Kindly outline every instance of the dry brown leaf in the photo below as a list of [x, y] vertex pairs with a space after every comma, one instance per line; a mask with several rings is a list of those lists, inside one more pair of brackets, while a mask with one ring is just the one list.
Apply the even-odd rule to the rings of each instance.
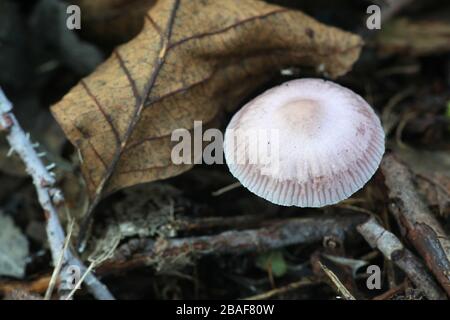
[[127, 186], [170, 177], [188, 170], [190, 165], [172, 165], [170, 135], [173, 130], [179, 128], [192, 129], [194, 120], [202, 120], [205, 125], [212, 122], [222, 107], [236, 106], [243, 96], [263, 83], [281, 67], [296, 65], [318, 67], [331, 77], [338, 76], [347, 72], [358, 57], [363, 41], [357, 36], [322, 24], [300, 12], [252, 0], [232, 0], [224, 1], [202, 0], [159, 0], [148, 12], [142, 32], [129, 43], [116, 49], [110, 58], [93, 73], [78, 84], [58, 103], [52, 107], [52, 112], [70, 140], [80, 151], [82, 158], [82, 170], [93, 202], [91, 208], [99, 201], [100, 196]]

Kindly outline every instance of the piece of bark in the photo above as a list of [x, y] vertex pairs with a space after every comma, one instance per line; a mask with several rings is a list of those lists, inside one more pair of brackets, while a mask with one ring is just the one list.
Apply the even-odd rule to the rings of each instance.
[[413, 177], [409, 169], [392, 154], [387, 154], [380, 165], [385, 178], [385, 182], [388, 189], [390, 202], [389, 209], [395, 218], [401, 229], [403, 234], [414, 246], [445, 291], [450, 297], [450, 241], [442, 227], [438, 221], [433, 215], [417, 191], [413, 181]]

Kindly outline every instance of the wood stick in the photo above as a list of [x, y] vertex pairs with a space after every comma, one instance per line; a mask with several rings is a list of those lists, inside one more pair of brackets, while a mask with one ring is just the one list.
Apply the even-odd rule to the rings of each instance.
[[210, 236], [203, 236], [174, 239], [166, 239], [155, 241], [150, 239], [132, 240], [120, 247], [113, 258], [106, 261], [99, 267], [98, 272], [103, 274], [138, 267], [158, 264], [162, 261], [169, 261], [183, 257], [196, 257], [214, 254], [242, 254], [250, 252], [261, 251], [297, 244], [308, 244], [322, 241], [325, 236], [333, 236], [343, 238], [356, 233], [356, 226], [366, 219], [367, 215], [359, 214], [344, 214], [324, 216], [316, 216], [312, 218], [292, 218], [268, 222], [268, 226], [256, 229], [240, 230], [229, 231]]
[[428, 272], [422, 262], [407, 249], [394, 234], [386, 230], [378, 223], [374, 217], [371, 217], [364, 223], [358, 226], [357, 229], [361, 235], [365, 238], [372, 248], [378, 248], [387, 259], [391, 261], [404, 272], [417, 288], [421, 290], [426, 297], [431, 300], [445, 300], [446, 296], [445, 295], [433, 278]]
[[450, 295], [450, 241], [437, 219], [435, 218], [414, 186], [413, 177], [409, 169], [392, 154], [387, 154], [380, 165], [385, 178], [385, 182], [388, 189], [390, 202], [389, 209], [391, 213], [395, 218], [404, 236], [411, 242], [418, 252], [424, 259], [426, 264], [449, 297]]

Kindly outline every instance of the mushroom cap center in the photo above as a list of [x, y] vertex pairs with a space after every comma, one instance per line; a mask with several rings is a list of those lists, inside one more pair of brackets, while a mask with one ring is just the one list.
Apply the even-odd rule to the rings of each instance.
[[281, 128], [287, 126], [291, 131], [309, 136], [315, 134], [320, 129], [322, 121], [322, 107], [318, 101], [310, 99], [296, 99], [280, 106], [275, 115], [275, 120]]

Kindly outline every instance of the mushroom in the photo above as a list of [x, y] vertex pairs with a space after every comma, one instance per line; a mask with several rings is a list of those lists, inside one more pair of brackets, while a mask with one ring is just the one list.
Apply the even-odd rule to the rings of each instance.
[[235, 114], [225, 131], [224, 148], [225, 158], [232, 174], [240, 181], [242, 185], [257, 195], [273, 203], [286, 206], [319, 207], [334, 204], [349, 197], [365, 185], [379, 167], [384, 151], [384, 132], [379, 119], [372, 108], [361, 96], [338, 84], [320, 79], [306, 78], [290, 81], [268, 90], [248, 103]]

